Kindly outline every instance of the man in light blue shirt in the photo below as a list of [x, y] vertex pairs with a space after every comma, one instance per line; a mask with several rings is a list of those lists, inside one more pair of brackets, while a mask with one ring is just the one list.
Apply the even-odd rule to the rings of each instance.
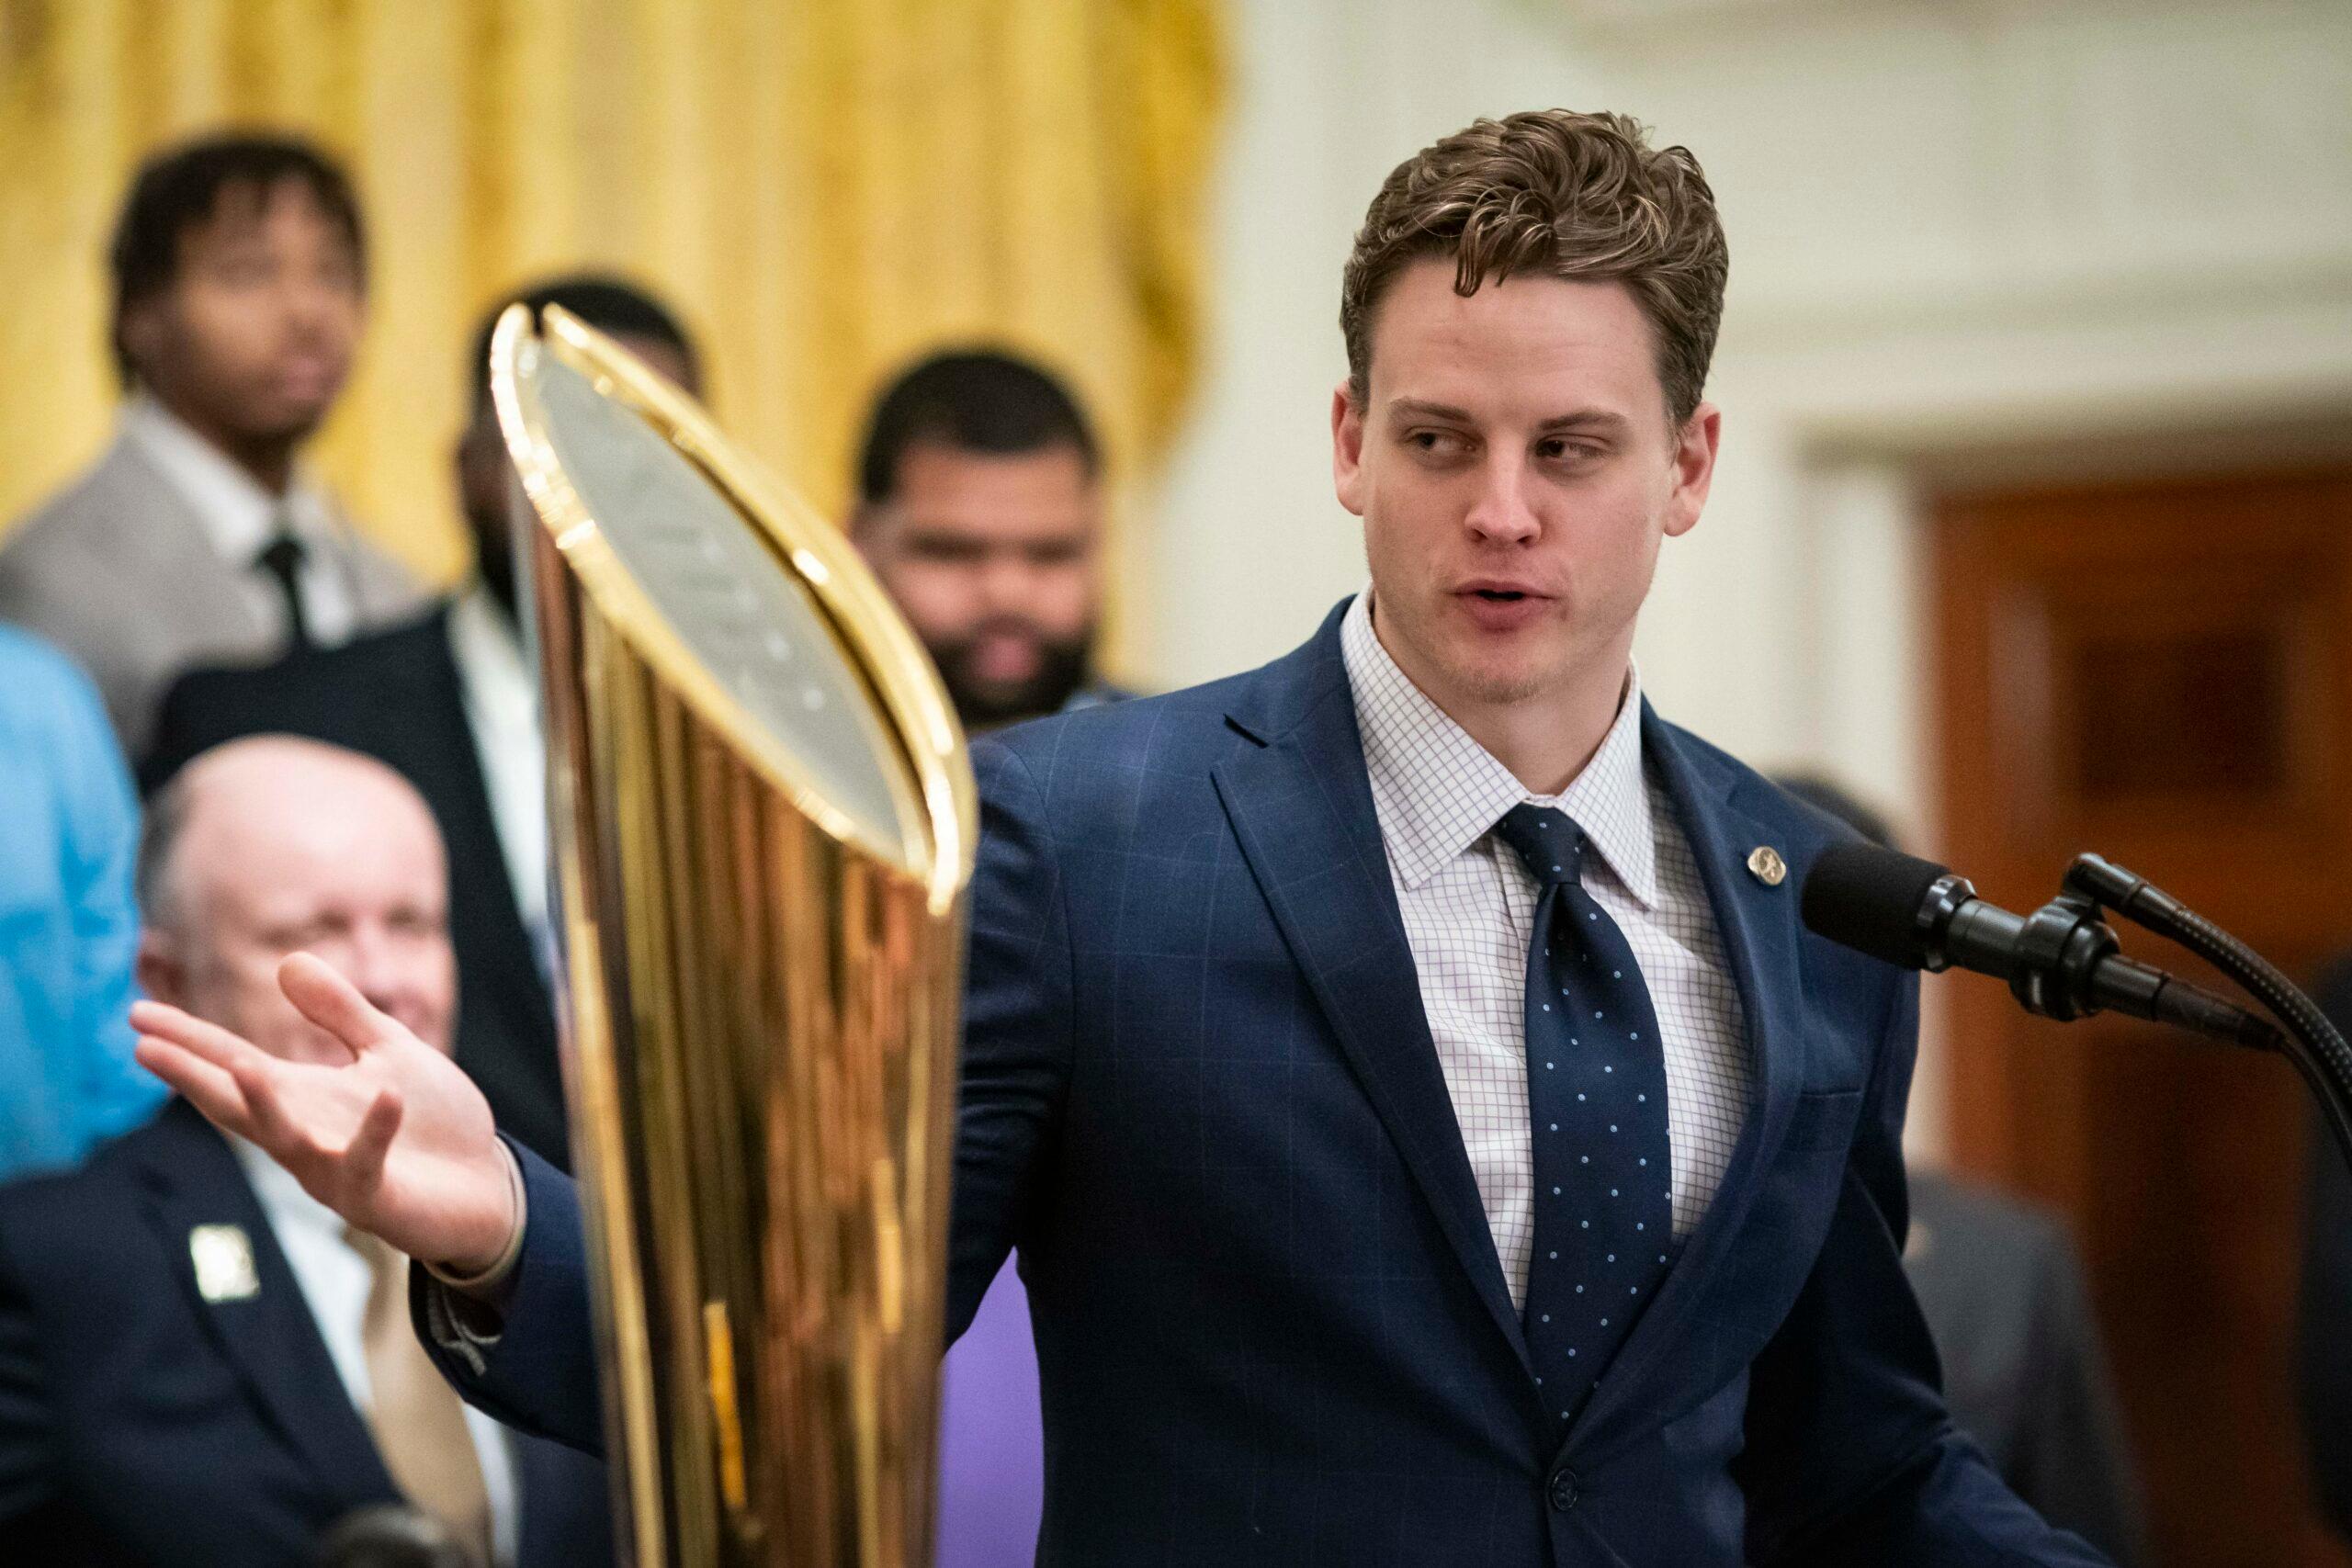
[[139, 820], [127, 771], [97, 694], [88, 678], [65, 657], [30, 635], [0, 625], [0, 1179], [72, 1164], [96, 1142], [145, 1122], [166, 1096], [162, 1086], [133, 1065], [128, 1016], [139, 927], [131, 886]]

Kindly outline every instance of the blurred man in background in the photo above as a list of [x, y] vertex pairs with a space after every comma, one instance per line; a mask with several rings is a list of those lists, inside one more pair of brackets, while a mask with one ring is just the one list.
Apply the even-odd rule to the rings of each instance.
[[936, 662], [964, 724], [974, 732], [1122, 695], [1100, 682], [1091, 664], [1102, 604], [1100, 452], [1091, 426], [1068, 391], [1043, 369], [1000, 352], [966, 351], [933, 355], [906, 371], [883, 391], [870, 417], [860, 459], [853, 538]]
[[[1995, 1191], [1915, 1166], [1910, 1168], [1911, 1224], [1903, 1260], [1941, 1357], [1946, 1399], [1956, 1424], [1983, 1448], [2006, 1483], [2047, 1520], [2084, 1537], [2124, 1568], [2146, 1561], [2147, 1550], [2140, 1496], [2108, 1363], [2075, 1247], [2059, 1219]], [[1817, 777], [1782, 776], [1776, 783], [1883, 848], [1899, 848], [1885, 819], [1841, 788]]]
[[40, 631], [95, 677], [130, 758], [142, 755], [157, 699], [175, 674], [195, 664], [260, 660], [288, 649], [332, 645], [410, 610], [417, 597], [404, 571], [359, 540], [298, 459], [346, 380], [365, 317], [366, 252], [356, 203], [344, 173], [305, 142], [270, 136], [219, 136], [161, 153], [139, 173], [112, 241], [114, 358], [129, 394], [116, 440], [95, 467], [28, 518], [0, 548], [0, 616]]
[[129, 1017], [138, 924], [130, 881], [139, 826], [129, 779], [96, 692], [71, 661], [33, 637], [0, 626], [0, 1179], [73, 1163], [96, 1143], [145, 1121], [165, 1096], [132, 1061]]
[[197, 754], [243, 734], [286, 731], [350, 748], [390, 764], [424, 794], [449, 849], [450, 926], [462, 976], [457, 1057], [481, 1087], [503, 1127], [558, 1166], [568, 1166], [569, 1147], [548, 970], [547, 831], [537, 673], [521, 643], [510, 506], [511, 469], [490, 397], [487, 352], [497, 318], [510, 303], [560, 307], [609, 335], [690, 392], [699, 390], [697, 355], [675, 317], [659, 300], [616, 278], [583, 276], [548, 281], [497, 306], [480, 323], [468, 363], [471, 416], [455, 448], [456, 492], [474, 552], [474, 573], [418, 619], [335, 648], [256, 668], [197, 671], [175, 684], [163, 702], [144, 776], [152, 787]]
[[[473, 1562], [557, 1568], [612, 1561], [601, 1465], [554, 1445], [519, 1438], [459, 1403], [409, 1330], [405, 1258], [345, 1225], [255, 1147], [220, 1134], [182, 1100], [107, 1147], [79, 1172], [0, 1188], [0, 1534], [9, 1561], [62, 1568], [308, 1568], [322, 1532], [356, 1508], [407, 1499], [465, 1541]], [[435, 1049], [447, 1051], [456, 993], [439, 837], [418, 793], [381, 763], [314, 742], [278, 737], [240, 740], [193, 763], [156, 803], [139, 862], [144, 988], [288, 1060], [329, 1059], [345, 1048], [286, 998], [277, 977], [285, 955], [306, 948]]]
[[[965, 727], [974, 732], [1125, 696], [1094, 675], [1091, 661], [1102, 603], [1100, 452], [1090, 423], [1071, 395], [1042, 368], [996, 351], [934, 354], [900, 374], [877, 398], [862, 446], [852, 536], [937, 664]], [[1042, 1509], [1043, 1469], [1037, 1371], [1028, 1308], [1014, 1261], [1001, 1270], [944, 1366], [939, 1541], [939, 1568], [1015, 1568], [1033, 1560]]]

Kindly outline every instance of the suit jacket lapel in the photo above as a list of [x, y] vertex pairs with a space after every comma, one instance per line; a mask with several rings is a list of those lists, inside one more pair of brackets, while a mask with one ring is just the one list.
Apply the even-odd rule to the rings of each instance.
[[1293, 955], [1361, 1082], [1481, 1298], [1523, 1365], [1525, 1347], [1430, 1034], [1383, 844], [1338, 638], [1341, 606], [1306, 647], [1265, 670], [1231, 722], [1261, 745], [1238, 753], [1214, 770], [1215, 783], [1247, 860]]
[[[295, 1277], [232, 1151], [220, 1134], [184, 1101], [175, 1100], [159, 1124], [172, 1134], [158, 1139], [146, 1162], [151, 1213], [176, 1280], [196, 1314], [244, 1382], [266, 1417], [314, 1470], [322, 1490], [345, 1508], [399, 1497], [364, 1421], [346, 1392]], [[191, 1259], [190, 1234], [202, 1225], [234, 1225], [249, 1241], [259, 1288], [243, 1300], [207, 1301]]]
[[1737, 807], [1739, 776], [1688, 745], [1644, 705], [1645, 754], [1658, 769], [1702, 875], [1724, 952], [1741, 998], [1755, 1085], [1746, 1122], [1716, 1195], [1663, 1288], [1601, 1381], [1571, 1433], [1585, 1456], [1649, 1419], [1675, 1414], [1654, 1406], [1656, 1389], [1642, 1387], [1648, 1372], [1690, 1332], [1693, 1315], [1713, 1286], [1784, 1133], [1802, 1088], [1804, 1059], [1797, 976], [1797, 890], [1793, 885], [1768, 886], [1746, 871], [1747, 858], [1758, 844], [1785, 849], [1770, 828]]

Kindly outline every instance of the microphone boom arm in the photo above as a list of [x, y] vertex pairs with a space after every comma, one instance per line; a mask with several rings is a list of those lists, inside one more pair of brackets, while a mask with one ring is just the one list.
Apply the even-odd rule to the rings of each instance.
[[2277, 1021], [2278, 1028], [2224, 1002], [2222, 1006], [2259, 1027], [2259, 1034], [2234, 1029], [2221, 1037], [2285, 1055], [2303, 1077], [2318, 1102], [2343, 1158], [2352, 1168], [2352, 1044], [2310, 998], [2253, 948], [2143, 878], [2094, 853], [2085, 853], [2070, 865], [2060, 898], [2043, 911], [2062, 905], [2109, 909], [2214, 964]]

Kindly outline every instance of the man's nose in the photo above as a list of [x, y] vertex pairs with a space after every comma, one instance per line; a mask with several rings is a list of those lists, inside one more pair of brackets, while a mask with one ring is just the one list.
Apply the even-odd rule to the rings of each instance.
[[1028, 611], [1035, 594], [1035, 573], [1018, 552], [1007, 551], [989, 556], [981, 570], [981, 593], [987, 611], [992, 615]]
[[345, 976], [374, 1007], [390, 1012], [405, 989], [406, 978], [399, 943], [381, 927], [363, 923], [352, 931], [345, 954]]
[[300, 331], [313, 332], [324, 329], [342, 307], [347, 292], [337, 284], [310, 269], [296, 266], [286, 268], [279, 277], [278, 292], [285, 315]]
[[1524, 465], [1515, 457], [1498, 451], [1487, 460], [1480, 475], [1480, 489], [1464, 521], [1465, 527], [1483, 542], [1516, 545], [1539, 534], [1541, 525], [1530, 504]]

